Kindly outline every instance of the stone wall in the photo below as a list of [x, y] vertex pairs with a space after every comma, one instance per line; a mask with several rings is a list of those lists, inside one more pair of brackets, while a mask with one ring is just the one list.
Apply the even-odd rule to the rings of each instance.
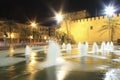
[[[82, 19], [76, 20], [64, 20], [62, 24], [61, 23], [61, 28], [59, 28], [59, 30], [67, 33], [66, 30], [67, 30], [66, 28], [68, 27], [69, 34], [71, 34], [77, 43], [79, 42], [83, 42], [88, 41], [89, 43], [98, 42], [105, 41], [109, 41], [109, 34], [108, 30], [109, 32], [108, 28], [107, 30], [99, 31], [103, 25], [108, 25], [108, 20], [107, 16], [101, 16], [99, 17], [95, 17]], [[118, 26], [119, 28], [118, 30], [116, 27], [114, 35], [114, 39], [112, 40], [117, 41], [117, 39], [120, 39], [119, 30], [120, 32], [120, 25]], [[116, 23], [120, 23], [120, 14], [118, 14], [113, 16], [112, 15], [111, 19], [117, 20]]]

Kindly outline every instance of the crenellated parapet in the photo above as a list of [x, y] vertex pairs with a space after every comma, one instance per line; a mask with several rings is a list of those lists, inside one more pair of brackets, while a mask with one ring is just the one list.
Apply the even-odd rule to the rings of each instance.
[[[87, 18], [77, 20], [73, 20], [73, 22], [87, 22], [96, 21], [107, 20], [109, 18], [106, 16], [99, 16], [95, 17]], [[115, 15], [110, 18], [120, 18], [120, 14], [115, 14]]]
[[[107, 25], [109, 25], [108, 21], [109, 21], [107, 16], [98, 16], [96, 17], [77, 19], [73, 20], [72, 18], [72, 20], [68, 20], [61, 25], [61, 30], [64, 32], [66, 32], [66, 27], [67, 27], [70, 34], [72, 34], [73, 37], [76, 42], [84, 42], [86, 41], [90, 43], [96, 42], [109, 41], [109, 28], [105, 28], [105, 30], [103, 29], [102, 31], [101, 28], [106, 25], [106, 27], [110, 27]], [[118, 35], [120, 27], [120, 25], [116, 25], [118, 28], [115, 29], [116, 33], [115, 31], [113, 39], [115, 41], [117, 41], [117, 39], [120, 39], [120, 35]], [[113, 16], [110, 18], [115, 20], [113, 21], [117, 21], [118, 24], [120, 24], [120, 14], [117, 14]]]

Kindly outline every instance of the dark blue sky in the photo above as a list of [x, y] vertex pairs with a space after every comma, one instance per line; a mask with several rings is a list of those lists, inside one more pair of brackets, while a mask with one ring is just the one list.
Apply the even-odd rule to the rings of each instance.
[[[52, 8], [57, 11], [62, 7], [64, 12], [70, 12], [82, 10], [86, 9], [87, 10], [90, 12], [91, 16], [95, 16], [97, 10], [97, 14], [100, 15], [101, 15], [100, 13], [103, 8], [103, 4], [108, 4], [111, 0], [1, 0], [0, 3], [0, 18], [4, 18], [18, 20], [16, 21], [24, 22], [28, 20], [28, 19], [32, 19], [35, 18], [39, 21], [42, 22], [42, 21], [44, 22], [49, 21], [50, 17], [53, 17], [54, 15], [52, 10], [50, 9]], [[118, 0], [112, 0], [115, 5], [120, 5], [120, 1]]]

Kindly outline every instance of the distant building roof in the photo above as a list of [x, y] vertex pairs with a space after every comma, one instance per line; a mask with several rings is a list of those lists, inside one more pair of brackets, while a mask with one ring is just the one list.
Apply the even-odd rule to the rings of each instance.
[[83, 11], [72, 12], [68, 13], [65, 14], [65, 18], [72, 20], [76, 20], [81, 19], [88, 17], [89, 17], [89, 13], [85, 10], [81, 10]]

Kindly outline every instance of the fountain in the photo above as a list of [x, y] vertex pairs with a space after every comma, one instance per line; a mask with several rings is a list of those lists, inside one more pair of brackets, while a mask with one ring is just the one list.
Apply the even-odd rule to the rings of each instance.
[[78, 56], [80, 56], [82, 52], [83, 48], [82, 50], [83, 46], [83, 43], [82, 45], [79, 41], [78, 46]]
[[27, 45], [26, 44], [25, 52], [25, 56], [27, 61], [31, 60], [30, 59], [31, 48]]
[[89, 48], [88, 42], [85, 42], [85, 47], [88, 52], [88, 46]]
[[65, 51], [66, 50], [66, 46], [64, 42], [62, 45], [62, 50]]
[[86, 56], [88, 52], [88, 44], [84, 44], [78, 43], [78, 49], [79, 57], [82, 56]]
[[30, 56], [31, 50], [29, 46], [27, 45], [25, 49], [25, 54], [26, 56]]
[[47, 57], [47, 61], [49, 65], [55, 65], [56, 63], [57, 58], [60, 56], [60, 49], [58, 44], [54, 41], [50, 43], [49, 43]]
[[106, 45], [105, 50], [110, 51], [110, 42], [107, 42]]
[[59, 61], [59, 62], [63, 59], [60, 59], [61, 51], [60, 52], [60, 47], [56, 41], [53, 40], [49, 42], [47, 56], [46, 61], [39, 65], [43, 67], [43, 68], [48, 67], [55, 66], [56, 65], [61, 63], [58, 63], [58, 59]]
[[101, 51], [105, 51], [106, 49], [106, 43], [103, 41], [101, 44]]
[[114, 47], [113, 42], [106, 42], [108, 43], [102, 42], [100, 51], [101, 51], [103, 55], [109, 55], [109, 52], [114, 52]]
[[96, 42], [94, 42], [92, 48], [92, 52], [95, 54], [97, 54], [99, 50], [99, 48]]
[[113, 52], [114, 50], [114, 46], [113, 42], [110, 42], [110, 51]]
[[101, 47], [101, 51], [106, 51], [111, 52], [115, 49], [114, 48], [113, 42], [106, 42], [108, 43], [102, 42]]
[[104, 80], [120, 80], [120, 69], [113, 69], [109, 70], [108, 72], [106, 72]]
[[88, 44], [84, 43], [86, 44], [83, 44], [83, 49], [82, 47], [83, 51], [83, 56], [86, 56], [88, 52]]
[[72, 49], [71, 44], [69, 42], [66, 47], [66, 50], [68, 54], [70, 54]]

